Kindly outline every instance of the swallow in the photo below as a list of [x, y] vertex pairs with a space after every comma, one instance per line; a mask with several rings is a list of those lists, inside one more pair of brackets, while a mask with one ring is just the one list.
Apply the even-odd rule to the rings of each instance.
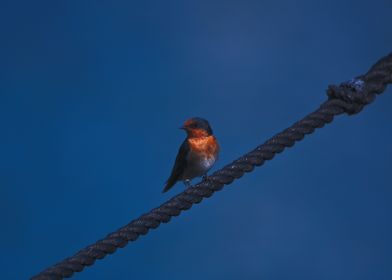
[[167, 191], [179, 181], [184, 181], [186, 186], [190, 186], [190, 181], [194, 178], [203, 176], [203, 180], [207, 178], [207, 173], [217, 160], [220, 148], [216, 138], [213, 134], [212, 129], [207, 120], [195, 117], [185, 121], [184, 125], [179, 129], [185, 130], [187, 136], [180, 147], [170, 176], [166, 182], [163, 192]]

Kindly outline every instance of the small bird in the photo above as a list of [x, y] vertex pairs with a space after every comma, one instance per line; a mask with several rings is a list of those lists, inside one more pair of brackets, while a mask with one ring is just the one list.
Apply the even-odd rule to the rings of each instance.
[[195, 117], [187, 120], [181, 128], [186, 131], [187, 135], [178, 152], [172, 172], [165, 185], [163, 192], [167, 191], [178, 181], [184, 181], [186, 186], [190, 186], [191, 179], [201, 176], [205, 179], [207, 178], [207, 173], [214, 164], [217, 159], [220, 148], [219, 145], [207, 120]]

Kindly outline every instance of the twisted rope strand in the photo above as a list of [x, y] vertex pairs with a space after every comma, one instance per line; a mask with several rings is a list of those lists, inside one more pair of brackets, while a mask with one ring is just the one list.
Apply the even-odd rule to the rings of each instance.
[[329, 99], [320, 106], [317, 110], [270, 139], [263, 144], [212, 174], [205, 180], [175, 196], [160, 206], [132, 221], [127, 225], [108, 235], [103, 239], [79, 251], [73, 256], [66, 259], [43, 271], [31, 279], [36, 280], [56, 280], [71, 277], [73, 273], [82, 271], [85, 267], [93, 265], [95, 260], [104, 258], [108, 254], [112, 254], [119, 248], [125, 247], [129, 242], [137, 240], [139, 236], [147, 234], [150, 229], [155, 229], [162, 223], [168, 223], [172, 217], [180, 215], [182, 211], [190, 209], [194, 205], [209, 197], [246, 173], [252, 171], [254, 167], [263, 165], [267, 161], [273, 159], [276, 154], [283, 152], [285, 148], [293, 147], [296, 142], [300, 141], [307, 135], [333, 121], [335, 116], [345, 113], [350, 115], [358, 113], [367, 105], [374, 101], [375, 97], [386, 89], [387, 84], [392, 83], [392, 53], [377, 62], [366, 74], [353, 79], [338, 86], [330, 85], [327, 91]]

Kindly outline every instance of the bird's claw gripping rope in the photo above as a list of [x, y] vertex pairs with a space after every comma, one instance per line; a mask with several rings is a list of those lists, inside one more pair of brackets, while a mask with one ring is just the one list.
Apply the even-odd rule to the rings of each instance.
[[246, 172], [250, 172], [257, 166], [263, 165], [265, 161], [271, 160], [276, 154], [280, 153], [286, 148], [291, 147], [297, 142], [333, 120], [335, 116], [345, 113], [350, 114], [356, 114], [375, 99], [376, 94], [382, 93], [388, 84], [392, 83], [392, 53], [377, 62], [366, 74], [337, 86], [330, 86], [327, 91], [329, 99], [320, 106], [320, 108], [276, 135], [263, 144], [209, 176], [207, 180], [193, 186], [156, 208], [134, 220], [127, 225], [110, 234], [103, 239], [81, 250], [71, 257], [66, 259], [43, 271], [31, 279], [38, 280], [46, 279], [57, 280], [72, 276], [74, 272], [80, 272], [87, 266], [93, 265], [95, 260], [104, 258], [108, 254], [114, 253], [119, 248], [125, 247], [128, 242], [137, 240], [139, 236], [147, 234], [149, 230], [157, 228], [160, 224], [169, 222], [172, 217], [180, 215], [182, 211], [189, 209], [195, 204], [200, 203], [203, 199], [212, 196], [214, 192], [221, 190], [224, 186], [243, 176]]

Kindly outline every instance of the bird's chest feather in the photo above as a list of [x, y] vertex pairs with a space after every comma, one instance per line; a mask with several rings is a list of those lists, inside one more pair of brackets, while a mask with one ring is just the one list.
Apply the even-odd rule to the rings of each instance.
[[219, 151], [219, 146], [214, 136], [207, 136], [209, 137], [192, 138], [188, 140], [190, 151], [188, 160], [201, 168], [206, 170], [210, 169], [215, 162], [217, 158]]

